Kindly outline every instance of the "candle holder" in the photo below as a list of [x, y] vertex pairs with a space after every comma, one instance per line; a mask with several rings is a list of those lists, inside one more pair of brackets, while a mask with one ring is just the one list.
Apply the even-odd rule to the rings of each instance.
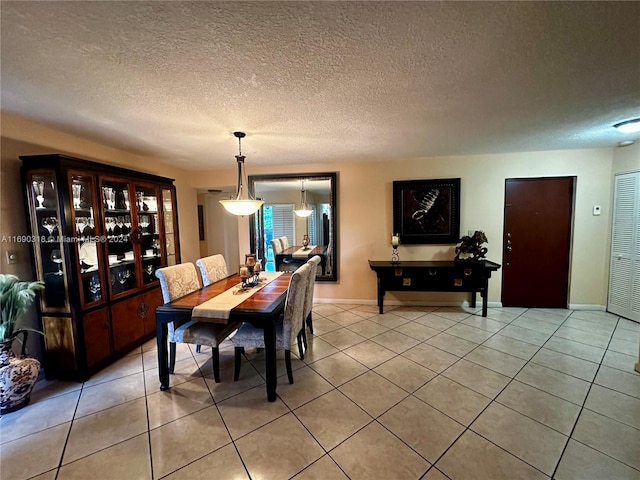
[[392, 252], [391, 263], [395, 265], [400, 264], [400, 261], [398, 251], [398, 247], [400, 244], [400, 238], [399, 234], [395, 233], [397, 234], [392, 234], [391, 241], [392, 248], [393, 250]]
[[303, 235], [302, 243], [303, 247], [303, 251], [304, 249], [305, 251], [309, 249], [308, 244], [309, 246], [309, 237], [306, 233], [305, 235]]
[[245, 258], [246, 258], [244, 265], [240, 265], [239, 272], [242, 282], [240, 287], [244, 290], [257, 286], [260, 280], [259, 275], [262, 270], [261, 261], [256, 259], [255, 255], [251, 254], [247, 254]]

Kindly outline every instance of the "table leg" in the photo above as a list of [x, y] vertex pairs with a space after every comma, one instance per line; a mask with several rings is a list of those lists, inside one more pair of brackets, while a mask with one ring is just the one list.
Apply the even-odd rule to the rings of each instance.
[[166, 316], [171, 317], [171, 314], [168, 315], [161, 312], [156, 312], [156, 331], [157, 347], [158, 365], [160, 386], [160, 390], [167, 390], [169, 387], [169, 379], [168, 354], [167, 344], [168, 328], [168, 322], [164, 320]]
[[381, 278], [379, 277], [378, 276], [377, 283], [377, 302], [379, 309], [379, 314], [383, 314], [383, 304], [384, 290], [382, 284]]
[[276, 341], [275, 326], [277, 317], [272, 319], [264, 324], [265, 363], [266, 371], [266, 380], [267, 398], [269, 402], [273, 402], [276, 400], [277, 378], [276, 353]]
[[483, 317], [487, 317], [488, 299], [488, 281], [481, 293], [482, 297], [482, 315]]
[[471, 292], [470, 305], [471, 308], [475, 308], [476, 306], [476, 295], [477, 291], [476, 290], [472, 290]]

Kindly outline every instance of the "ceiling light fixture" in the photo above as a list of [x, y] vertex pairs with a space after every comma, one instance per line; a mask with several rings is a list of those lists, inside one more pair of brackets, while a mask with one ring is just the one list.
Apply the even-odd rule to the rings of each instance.
[[306, 192], [304, 188], [304, 181], [303, 179], [301, 190], [301, 203], [299, 209], [293, 211], [298, 217], [308, 217], [312, 214], [312, 210], [308, 208], [306, 200]]
[[241, 152], [241, 138], [245, 137], [245, 132], [233, 132], [234, 136], [238, 139], [239, 149], [239, 153], [236, 157], [238, 169], [238, 178], [237, 182], [236, 199], [220, 200], [220, 202], [228, 212], [234, 215], [241, 216], [250, 215], [254, 213], [263, 205], [264, 201], [252, 198], [246, 188], [244, 164], [245, 157]]
[[635, 118], [630, 120], [625, 121], [615, 124], [613, 127], [624, 133], [634, 133], [640, 131], [640, 118]]

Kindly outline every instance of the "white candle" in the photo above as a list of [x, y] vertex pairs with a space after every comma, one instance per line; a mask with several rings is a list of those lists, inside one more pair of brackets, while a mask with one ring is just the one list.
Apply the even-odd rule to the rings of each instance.
[[241, 268], [240, 266], [240, 277], [243, 278], [248, 278], [249, 274], [248, 268], [246, 266], [242, 266]]
[[258, 260], [254, 266], [254, 272], [257, 273], [261, 271], [261, 264]]
[[399, 246], [400, 242], [400, 239], [398, 235], [392, 235], [391, 240], [392, 247], [393, 246]]
[[246, 262], [247, 266], [254, 266], [256, 262], [256, 260], [255, 256], [249, 255], [247, 255], [246, 258]]

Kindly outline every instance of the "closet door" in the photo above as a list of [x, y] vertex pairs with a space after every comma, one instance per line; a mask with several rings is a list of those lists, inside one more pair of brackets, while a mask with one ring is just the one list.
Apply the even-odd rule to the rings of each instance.
[[614, 206], [613, 217], [608, 310], [613, 313], [640, 322], [640, 172], [616, 175], [614, 190]]

